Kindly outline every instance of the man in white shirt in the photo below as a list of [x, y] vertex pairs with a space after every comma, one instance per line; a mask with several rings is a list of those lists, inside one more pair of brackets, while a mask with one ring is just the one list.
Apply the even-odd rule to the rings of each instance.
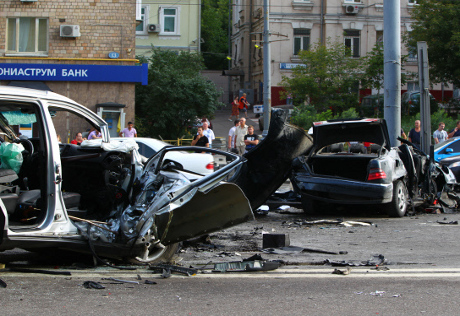
[[234, 145], [235, 139], [235, 132], [237, 127], [238, 127], [240, 120], [238, 119], [234, 121], [234, 126], [231, 128], [230, 129], [228, 135], [228, 146], [227, 146], [229, 151], [234, 151], [231, 149], [235, 149]]
[[445, 124], [444, 122], [440, 122], [438, 126], [438, 129], [433, 133], [433, 137], [436, 145], [437, 144], [440, 143], [444, 141], [448, 138], [448, 134], [447, 133], [444, 129], [445, 128]]
[[237, 148], [238, 152], [239, 155], [243, 155], [245, 153], [245, 149], [246, 145], [244, 141], [244, 136], [247, 135], [248, 131], [248, 126], [245, 124], [246, 120], [245, 118], [241, 118], [240, 121], [239, 125], [236, 129], [235, 134], [235, 147]]
[[215, 138], [214, 132], [210, 129], [208, 128], [208, 124], [207, 122], [203, 122], [203, 135], [207, 137], [209, 142], [209, 147], [212, 148], [212, 142]]

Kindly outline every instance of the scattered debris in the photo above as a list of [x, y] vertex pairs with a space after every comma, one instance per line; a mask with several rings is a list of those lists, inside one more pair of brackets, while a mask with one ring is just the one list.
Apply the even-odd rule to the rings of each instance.
[[158, 271], [162, 273], [162, 276], [169, 277], [173, 271], [174, 272], [175, 272], [187, 275], [188, 276], [193, 276], [197, 274], [198, 270], [198, 269], [193, 268], [189, 268], [183, 267], [167, 264], [161, 263], [163, 264], [159, 264], [151, 266], [150, 267], [151, 270]]
[[268, 214], [270, 209], [269, 206], [265, 205], [260, 206], [257, 210], [254, 211], [255, 216], [256, 215], [266, 215]]
[[162, 272], [161, 276], [159, 277], [164, 278], [170, 278], [171, 276], [171, 270], [167, 269], [163, 269]]
[[445, 225], [458, 225], [458, 221], [437, 221], [437, 223]]
[[0, 280], [0, 287], [5, 288], [7, 287], [7, 283], [1, 279]]
[[370, 268], [371, 270], [382, 271], [386, 271], [390, 270], [388, 267], [384, 266], [383, 267], [378, 265], [376, 267]]
[[325, 262], [330, 264], [333, 266], [378, 266], [382, 265], [386, 263], [386, 260], [383, 255], [379, 254], [375, 254], [377, 255], [373, 255], [373, 257], [366, 261], [350, 260], [337, 261], [326, 259]]
[[267, 271], [274, 270], [280, 267], [281, 263], [278, 261], [269, 261], [265, 260], [259, 255], [255, 255], [251, 257], [242, 261], [232, 262], [219, 263], [215, 263], [214, 266], [213, 272], [246, 272], [263, 271]]
[[346, 227], [363, 226], [371, 226], [374, 224], [371, 222], [358, 221], [354, 221], [332, 220], [328, 220], [326, 219], [310, 221], [301, 219], [297, 219], [290, 223], [286, 221], [283, 222], [282, 225], [290, 227], [295, 226], [299, 227], [302, 226], [328, 225], [337, 225]]
[[120, 283], [124, 283], [139, 284], [139, 282], [137, 281], [126, 280], [116, 279], [111, 277], [109, 278], [102, 278], [102, 280], [108, 280]]
[[146, 279], [144, 282], [144, 284], [148, 284], [153, 285], [157, 284], [157, 282], [148, 280]]
[[350, 266], [349, 268], [348, 266], [345, 270], [335, 269], [334, 270], [332, 273], [333, 274], [343, 275], [347, 275], [350, 274], [351, 270]]
[[349, 253], [346, 251], [331, 251], [323, 250], [319, 249], [307, 248], [292, 246], [287, 246], [289, 247], [271, 248], [266, 248], [262, 249], [263, 252], [271, 254], [283, 254], [294, 253], [307, 252], [320, 253], [336, 255], [347, 254]]
[[377, 291], [369, 293], [370, 295], [379, 296], [383, 296], [385, 293], [385, 291]]
[[85, 281], [83, 284], [84, 287], [88, 289], [105, 289], [105, 286], [97, 282], [93, 281]]
[[31, 273], [49, 274], [52, 275], [67, 275], [67, 276], [71, 275], [71, 272], [67, 271], [56, 271], [37, 269], [28, 269], [11, 267], [8, 270], [12, 272]]

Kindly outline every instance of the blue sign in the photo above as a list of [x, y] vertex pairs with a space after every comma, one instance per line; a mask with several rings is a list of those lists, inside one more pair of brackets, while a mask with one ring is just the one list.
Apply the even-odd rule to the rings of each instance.
[[289, 63], [280, 63], [280, 69], [292, 69], [298, 67], [304, 67], [307, 65], [303, 64]]
[[119, 58], [119, 53], [115, 52], [110, 52], [108, 55], [109, 58], [115, 59]]
[[98, 82], [141, 82], [143, 86], [148, 84], [148, 64], [132, 66], [102, 65], [85, 65], [63, 64], [14, 64], [4, 63], [0, 65], [0, 80], [16, 80], [39, 81], [75, 81]]

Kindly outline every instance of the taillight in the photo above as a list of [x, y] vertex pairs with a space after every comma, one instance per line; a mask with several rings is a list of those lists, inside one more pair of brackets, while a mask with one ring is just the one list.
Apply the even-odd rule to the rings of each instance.
[[210, 164], [209, 162], [206, 166], [206, 169], [213, 170], [214, 170], [214, 164], [212, 161]]
[[373, 168], [375, 169], [371, 169], [369, 173], [368, 178], [367, 180], [369, 181], [381, 179], [385, 179], [386, 178], [386, 174], [382, 169], [378, 168]]

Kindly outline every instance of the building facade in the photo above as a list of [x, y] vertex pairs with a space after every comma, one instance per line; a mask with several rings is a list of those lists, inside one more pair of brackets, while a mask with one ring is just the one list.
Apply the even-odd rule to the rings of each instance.
[[[134, 120], [135, 94], [135, 82], [146, 82], [147, 74], [145, 66], [138, 65], [135, 56], [136, 13], [141, 12], [135, 0], [2, 0], [0, 4], [0, 84], [42, 88], [51, 90], [75, 100], [100, 114], [112, 126], [111, 135], [117, 135], [117, 126], [122, 126], [128, 121]], [[58, 133], [73, 136], [81, 127], [73, 127], [71, 122], [58, 121], [57, 125]]]
[[[350, 48], [353, 58], [359, 58], [364, 56], [373, 49], [377, 41], [383, 41], [383, 0], [271, 0], [269, 4], [269, 27], [270, 33], [271, 75], [272, 93], [271, 97], [272, 105], [286, 104], [286, 100], [280, 98], [282, 76], [290, 76], [293, 68], [301, 62], [298, 56], [299, 50], [307, 50], [315, 43], [326, 43], [327, 39], [340, 41]], [[254, 102], [261, 103], [263, 98], [262, 90], [263, 84], [263, 41], [264, 21], [263, 0], [234, 0], [233, 4], [232, 55], [232, 70], [239, 70], [243, 78], [235, 76], [232, 81], [232, 91], [246, 89], [254, 93]], [[410, 32], [412, 23], [410, 15], [411, 10], [417, 5], [416, 0], [401, 0], [401, 33]], [[449, 98], [452, 94], [452, 86], [446, 87], [436, 84], [430, 92], [440, 101]], [[413, 73], [417, 71], [417, 56], [410, 56], [404, 66], [404, 71]], [[402, 92], [409, 90], [418, 90], [418, 81], [413, 81], [402, 87]], [[401, 42], [401, 50], [402, 56], [408, 54], [408, 48]], [[369, 90], [363, 94], [373, 93]]]
[[151, 53], [152, 47], [171, 50], [200, 51], [201, 37], [200, 39], [201, 4], [201, 0], [167, 0], [159, 2], [142, 0], [141, 7], [141, 23], [136, 26], [136, 55], [149, 57]]

